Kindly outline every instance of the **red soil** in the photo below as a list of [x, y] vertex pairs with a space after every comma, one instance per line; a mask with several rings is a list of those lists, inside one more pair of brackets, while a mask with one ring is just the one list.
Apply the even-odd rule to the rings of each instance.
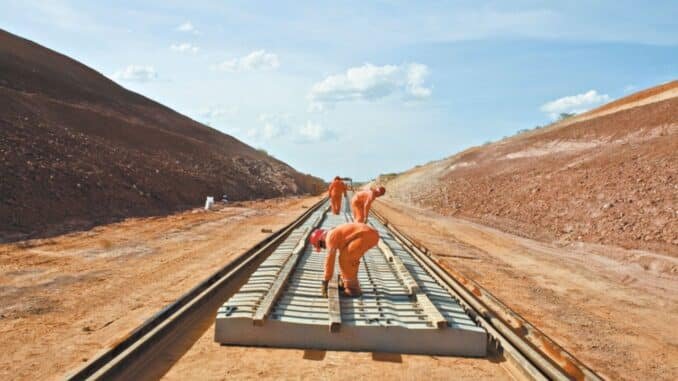
[[[409, 170], [388, 182], [389, 195], [445, 214], [466, 218], [526, 236], [543, 240], [582, 241], [609, 244], [626, 248], [650, 250], [678, 256], [678, 134], [678, 96], [565, 125], [528, 132], [496, 143], [467, 150], [449, 158]], [[614, 102], [618, 105], [640, 100], [678, 86], [675, 81]]]

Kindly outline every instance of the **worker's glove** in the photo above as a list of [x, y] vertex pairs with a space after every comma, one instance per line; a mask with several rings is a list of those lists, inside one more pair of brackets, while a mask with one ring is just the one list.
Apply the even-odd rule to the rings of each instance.
[[328, 296], [327, 287], [328, 289], [328, 281], [322, 281], [321, 289], [321, 293], [323, 298], [327, 298]]

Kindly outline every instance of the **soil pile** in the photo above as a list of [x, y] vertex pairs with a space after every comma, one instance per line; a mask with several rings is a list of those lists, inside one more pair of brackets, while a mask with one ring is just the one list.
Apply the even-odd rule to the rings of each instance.
[[198, 205], [209, 195], [219, 198], [225, 193], [232, 200], [245, 200], [317, 192], [324, 188], [322, 180], [298, 172], [286, 164], [231, 137], [197, 122], [145, 97], [127, 90], [95, 71], [72, 59], [29, 41], [0, 30], [0, 186], [0, 241], [55, 234], [133, 216], [160, 215]]
[[610, 244], [626, 248], [645, 249], [678, 256], [678, 109], [678, 80], [621, 99], [576, 117], [545, 128], [537, 129], [481, 147], [475, 147], [445, 159], [414, 168], [386, 181], [389, 196], [449, 215], [470, 219], [529, 237], [545, 240], [582, 241]]

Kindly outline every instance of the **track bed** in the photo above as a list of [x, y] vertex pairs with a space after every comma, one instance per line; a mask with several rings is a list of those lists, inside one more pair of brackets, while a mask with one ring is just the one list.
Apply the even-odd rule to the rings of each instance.
[[320, 291], [325, 256], [314, 252], [311, 246], [306, 244], [307, 235], [316, 225], [328, 229], [350, 220], [348, 214], [333, 215], [324, 206], [293, 232], [252, 275], [244, 286], [220, 308], [216, 319], [215, 340], [227, 344], [337, 350], [369, 351], [482, 357], [486, 355], [487, 333], [473, 322], [455, 298], [433, 279], [391, 235], [385, 227], [374, 218], [369, 223], [379, 231], [382, 242], [367, 252], [361, 260], [359, 275], [363, 295], [357, 298], [348, 297], [331, 285], [329, 298], [323, 298]]

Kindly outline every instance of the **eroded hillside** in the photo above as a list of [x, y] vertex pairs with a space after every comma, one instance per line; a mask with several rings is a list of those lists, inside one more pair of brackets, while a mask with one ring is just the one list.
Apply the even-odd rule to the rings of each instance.
[[492, 144], [472, 148], [451, 157], [414, 168], [388, 181], [389, 196], [444, 213], [470, 219], [534, 238], [552, 240], [597, 242], [629, 248], [645, 249], [678, 255], [678, 106], [678, 80], [670, 83], [629, 96], [567, 121], [521, 134]]
[[225, 193], [232, 201], [317, 192], [323, 185], [321, 180], [298, 172], [286, 164], [231, 137], [199, 123], [149, 99], [125, 89], [93, 70], [67, 57], [31, 42], [0, 30], [0, 230], [0, 240], [11, 240], [31, 236], [47, 235], [127, 217], [164, 214], [200, 204], [208, 194], [219, 198]]

